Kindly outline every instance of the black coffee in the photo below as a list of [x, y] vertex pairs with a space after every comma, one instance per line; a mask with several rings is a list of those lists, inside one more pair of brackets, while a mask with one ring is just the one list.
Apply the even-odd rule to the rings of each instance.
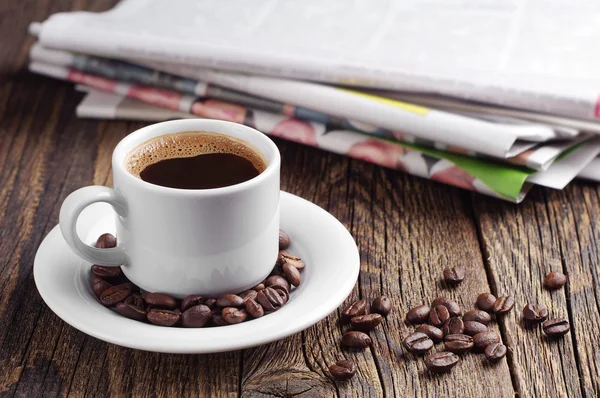
[[200, 132], [183, 132], [155, 138], [143, 144], [134, 150], [128, 157], [126, 164], [129, 172], [152, 184], [173, 188], [186, 189], [207, 189], [224, 187], [241, 183], [257, 176], [267, 167], [263, 158], [254, 150], [241, 141], [220, 134]]
[[140, 174], [141, 179], [150, 183], [167, 187], [185, 189], [206, 189], [223, 187], [237, 184], [252, 179], [260, 174], [252, 162], [245, 158], [231, 153], [213, 153], [209, 154], [202, 154], [194, 157], [178, 158], [162, 160], [157, 163], [147, 166]]

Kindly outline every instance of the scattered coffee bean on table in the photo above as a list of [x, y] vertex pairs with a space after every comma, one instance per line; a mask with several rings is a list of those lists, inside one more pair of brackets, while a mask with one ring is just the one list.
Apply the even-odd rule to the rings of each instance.
[[435, 299], [431, 304], [431, 308], [441, 305], [445, 306], [452, 317], [457, 317], [462, 315], [462, 310], [458, 303], [451, 299], [446, 297], [441, 296]]
[[445, 268], [443, 272], [443, 276], [445, 281], [448, 285], [455, 286], [459, 284], [463, 281], [465, 276], [465, 272], [463, 268], [459, 266], [454, 267], [449, 267]]
[[365, 332], [369, 332], [383, 322], [383, 317], [379, 314], [373, 313], [375, 314], [370, 314], [362, 315], [355, 317], [351, 319], [351, 326], [353, 329]]
[[482, 310], [487, 312], [491, 312], [494, 304], [497, 300], [495, 296], [490, 293], [481, 293], [478, 297], [476, 301], [476, 304], [478, 308]]
[[482, 332], [477, 334], [473, 336], [473, 340], [475, 348], [480, 351], [483, 351], [487, 346], [491, 344], [500, 342], [500, 337], [496, 332], [492, 331]]
[[433, 346], [433, 342], [426, 334], [418, 332], [414, 332], [406, 337], [403, 343], [405, 348], [410, 352], [417, 355], [422, 354], [430, 350]]
[[501, 296], [499, 297], [498, 297], [492, 308], [492, 312], [493, 312], [499, 315], [502, 315], [510, 311], [514, 306], [514, 299], [510, 296]]
[[350, 320], [354, 317], [366, 314], [368, 306], [366, 300], [358, 300], [347, 307], [342, 311], [341, 316], [342, 321], [346, 322], [350, 322]]
[[444, 334], [444, 335], [461, 334], [464, 332], [464, 324], [462, 319], [457, 317], [450, 317], [444, 324], [442, 330]]
[[549, 337], [555, 337], [564, 335], [570, 331], [570, 327], [569, 323], [566, 319], [562, 318], [553, 318], [555, 319], [550, 319], [544, 322], [542, 326], [543, 328], [543, 332]]
[[420, 305], [413, 308], [407, 312], [406, 317], [406, 321], [411, 324], [414, 325], [425, 323], [429, 319], [429, 315], [431, 310], [429, 306], [424, 305]]
[[431, 308], [429, 315], [429, 320], [432, 325], [439, 327], [443, 325], [450, 317], [448, 309], [443, 305], [438, 305], [435, 307]]
[[484, 332], [488, 330], [487, 326], [479, 322], [473, 321], [465, 321], [464, 324], [464, 328], [463, 333], [468, 335], [473, 336], [479, 333]]
[[367, 347], [372, 344], [371, 338], [365, 333], [358, 331], [348, 331], [343, 335], [341, 344], [346, 347], [351, 348], [363, 349]]
[[347, 360], [339, 360], [334, 364], [329, 367], [329, 371], [332, 376], [337, 380], [341, 381], [348, 380], [354, 376], [356, 372], [356, 368], [354, 362]]
[[482, 310], [473, 309], [464, 314], [463, 318], [463, 321], [474, 321], [486, 325], [492, 320], [490, 314]]
[[523, 318], [528, 321], [533, 322], [542, 322], [546, 320], [548, 316], [548, 312], [546, 308], [540, 305], [536, 304], [527, 304], [523, 309], [522, 314], [523, 312]]
[[444, 336], [444, 332], [440, 329], [434, 326], [426, 324], [422, 324], [415, 329], [415, 332], [418, 332], [426, 334], [435, 344], [439, 343], [443, 340]]
[[376, 298], [375, 298], [371, 306], [371, 312], [375, 313], [379, 313], [381, 315], [385, 317], [386, 316], [390, 313], [392, 309], [392, 305], [390, 300], [388, 297], [384, 296], [380, 296]]
[[551, 272], [544, 278], [543, 285], [550, 290], [555, 290], [560, 288], [564, 286], [567, 281], [567, 277], [563, 274], [559, 272]]
[[448, 372], [458, 363], [459, 359], [457, 355], [450, 352], [437, 352], [426, 357], [424, 361], [426, 367], [432, 372], [437, 373], [441, 373]]
[[484, 353], [488, 361], [494, 363], [499, 361], [506, 356], [507, 351], [507, 347], [500, 343], [492, 343], [485, 348]]
[[466, 352], [471, 351], [474, 347], [474, 340], [471, 336], [463, 334], [450, 334], [444, 338], [444, 343], [446, 350], [452, 352], [456, 354], [462, 354]]
[[281, 229], [279, 229], [279, 249], [282, 250], [286, 249], [290, 246], [291, 242], [289, 235], [284, 231]]

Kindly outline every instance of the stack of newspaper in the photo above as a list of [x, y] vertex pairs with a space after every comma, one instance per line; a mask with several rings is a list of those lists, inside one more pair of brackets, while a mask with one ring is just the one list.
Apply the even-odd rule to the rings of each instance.
[[562, 189], [576, 177], [600, 180], [600, 54], [595, 47], [600, 40], [600, 2], [557, 0], [538, 8], [534, 0], [513, 0], [508, 2], [459, 0], [398, 2], [391, 0], [308, 0], [301, 2], [278, 0], [189, 0], [167, 1], [123, 0], [112, 10], [102, 13], [75, 12], [55, 14], [42, 23], [31, 23], [30, 33], [39, 39], [30, 51], [30, 71], [74, 83], [87, 94], [77, 109], [79, 117], [118, 118], [154, 121], [185, 117], [213, 118], [243, 123], [271, 135], [519, 203], [533, 184]]

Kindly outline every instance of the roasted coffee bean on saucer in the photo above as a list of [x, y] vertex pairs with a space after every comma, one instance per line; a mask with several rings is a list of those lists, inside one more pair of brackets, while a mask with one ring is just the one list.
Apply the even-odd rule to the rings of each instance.
[[282, 307], [285, 303], [284, 298], [279, 294], [277, 290], [270, 287], [268, 287], [258, 293], [256, 299], [257, 302], [260, 303], [264, 310], [269, 311], [276, 311]]
[[389, 298], [385, 296], [380, 296], [376, 298], [372, 301], [371, 308], [371, 312], [374, 313], [378, 313], [383, 316], [385, 317], [386, 316], [391, 312], [392, 308], [391, 302]]
[[295, 267], [286, 262], [282, 265], [282, 269], [285, 276], [287, 280], [291, 285], [296, 287], [300, 285], [301, 281], [301, 275], [299, 270]]
[[217, 299], [216, 304], [219, 307], [225, 308], [226, 307], [239, 307], [243, 305], [245, 300], [241, 297], [235, 294], [224, 294]]
[[286, 249], [290, 246], [291, 242], [289, 235], [283, 230], [279, 228], [279, 249], [282, 250]]
[[100, 296], [100, 300], [103, 305], [108, 306], [114, 306], [118, 303], [123, 301], [130, 295], [131, 291], [131, 286], [127, 283], [116, 285], [117, 286], [112, 286], [103, 291]]
[[172, 297], [166, 294], [162, 293], [144, 293], [143, 297], [146, 303], [153, 307], [168, 309], [173, 309], [178, 308], [177, 301]]
[[189, 295], [182, 300], [181, 305], [181, 311], [184, 312], [191, 307], [196, 305], [203, 304], [204, 300], [202, 296], [200, 295]]
[[100, 298], [100, 296], [104, 290], [105, 290], [112, 286], [111, 284], [99, 277], [95, 276], [92, 279], [91, 284], [92, 290], [96, 296], [96, 297]]
[[181, 323], [184, 328], [199, 328], [205, 326], [209, 321], [212, 317], [212, 312], [210, 308], [203, 304], [200, 304], [189, 307], [181, 314]]
[[332, 376], [337, 380], [342, 381], [348, 380], [354, 376], [356, 372], [356, 366], [352, 361], [348, 360], [339, 360], [334, 364], [329, 367], [329, 371]]
[[147, 318], [149, 322], [155, 325], [162, 326], [172, 326], [176, 325], [179, 321], [181, 316], [180, 310], [178, 309], [173, 310], [161, 308], [151, 308], [147, 314]]
[[222, 315], [223, 320], [229, 324], [236, 324], [245, 321], [247, 317], [247, 313], [245, 309], [239, 309], [235, 307], [227, 307], [222, 310]]
[[366, 300], [358, 300], [347, 307], [342, 311], [341, 316], [341, 320], [344, 322], [349, 322], [353, 317], [366, 314], [367, 312], [367, 304]]
[[112, 267], [97, 265], [91, 265], [91, 272], [96, 276], [106, 279], [113, 279], [121, 276], [122, 272], [121, 267]]
[[276, 261], [276, 265], [282, 266], [285, 262], [295, 267], [299, 270], [305, 269], [305, 265], [301, 258], [285, 250], [280, 250]]
[[116, 237], [109, 233], [105, 233], [105, 234], [100, 235], [95, 244], [95, 247], [103, 249], [108, 248], [113, 248], [117, 246], [117, 242]]
[[245, 301], [245, 308], [248, 314], [253, 318], [258, 318], [263, 316], [264, 315], [264, 311], [263, 307], [254, 299], [252, 298]]
[[250, 289], [238, 294], [238, 296], [242, 298], [244, 300], [244, 304], [247, 300], [251, 299], [255, 299], [257, 295], [258, 294], [256, 290]]
[[143, 299], [140, 295], [134, 294], [128, 297], [124, 302], [117, 303], [115, 310], [121, 315], [126, 317], [130, 319], [141, 321], [146, 321], [146, 317], [147, 313], [145, 309], [145, 304]]
[[282, 276], [277, 275], [273, 275], [268, 278], [265, 282], [266, 287], [277, 288], [277, 287], [282, 288], [288, 292], [290, 291], [291, 287], [290, 283], [287, 279]]

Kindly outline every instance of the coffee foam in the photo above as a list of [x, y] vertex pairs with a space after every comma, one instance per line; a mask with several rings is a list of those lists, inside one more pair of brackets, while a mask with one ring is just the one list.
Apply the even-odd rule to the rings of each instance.
[[165, 135], [154, 138], [140, 145], [129, 153], [125, 161], [126, 170], [138, 178], [145, 168], [162, 160], [177, 158], [192, 157], [204, 154], [217, 153], [228, 153], [247, 158], [261, 174], [266, 168], [266, 162], [257, 150], [253, 150], [248, 144], [234, 138], [217, 133], [199, 132], [183, 132]]

